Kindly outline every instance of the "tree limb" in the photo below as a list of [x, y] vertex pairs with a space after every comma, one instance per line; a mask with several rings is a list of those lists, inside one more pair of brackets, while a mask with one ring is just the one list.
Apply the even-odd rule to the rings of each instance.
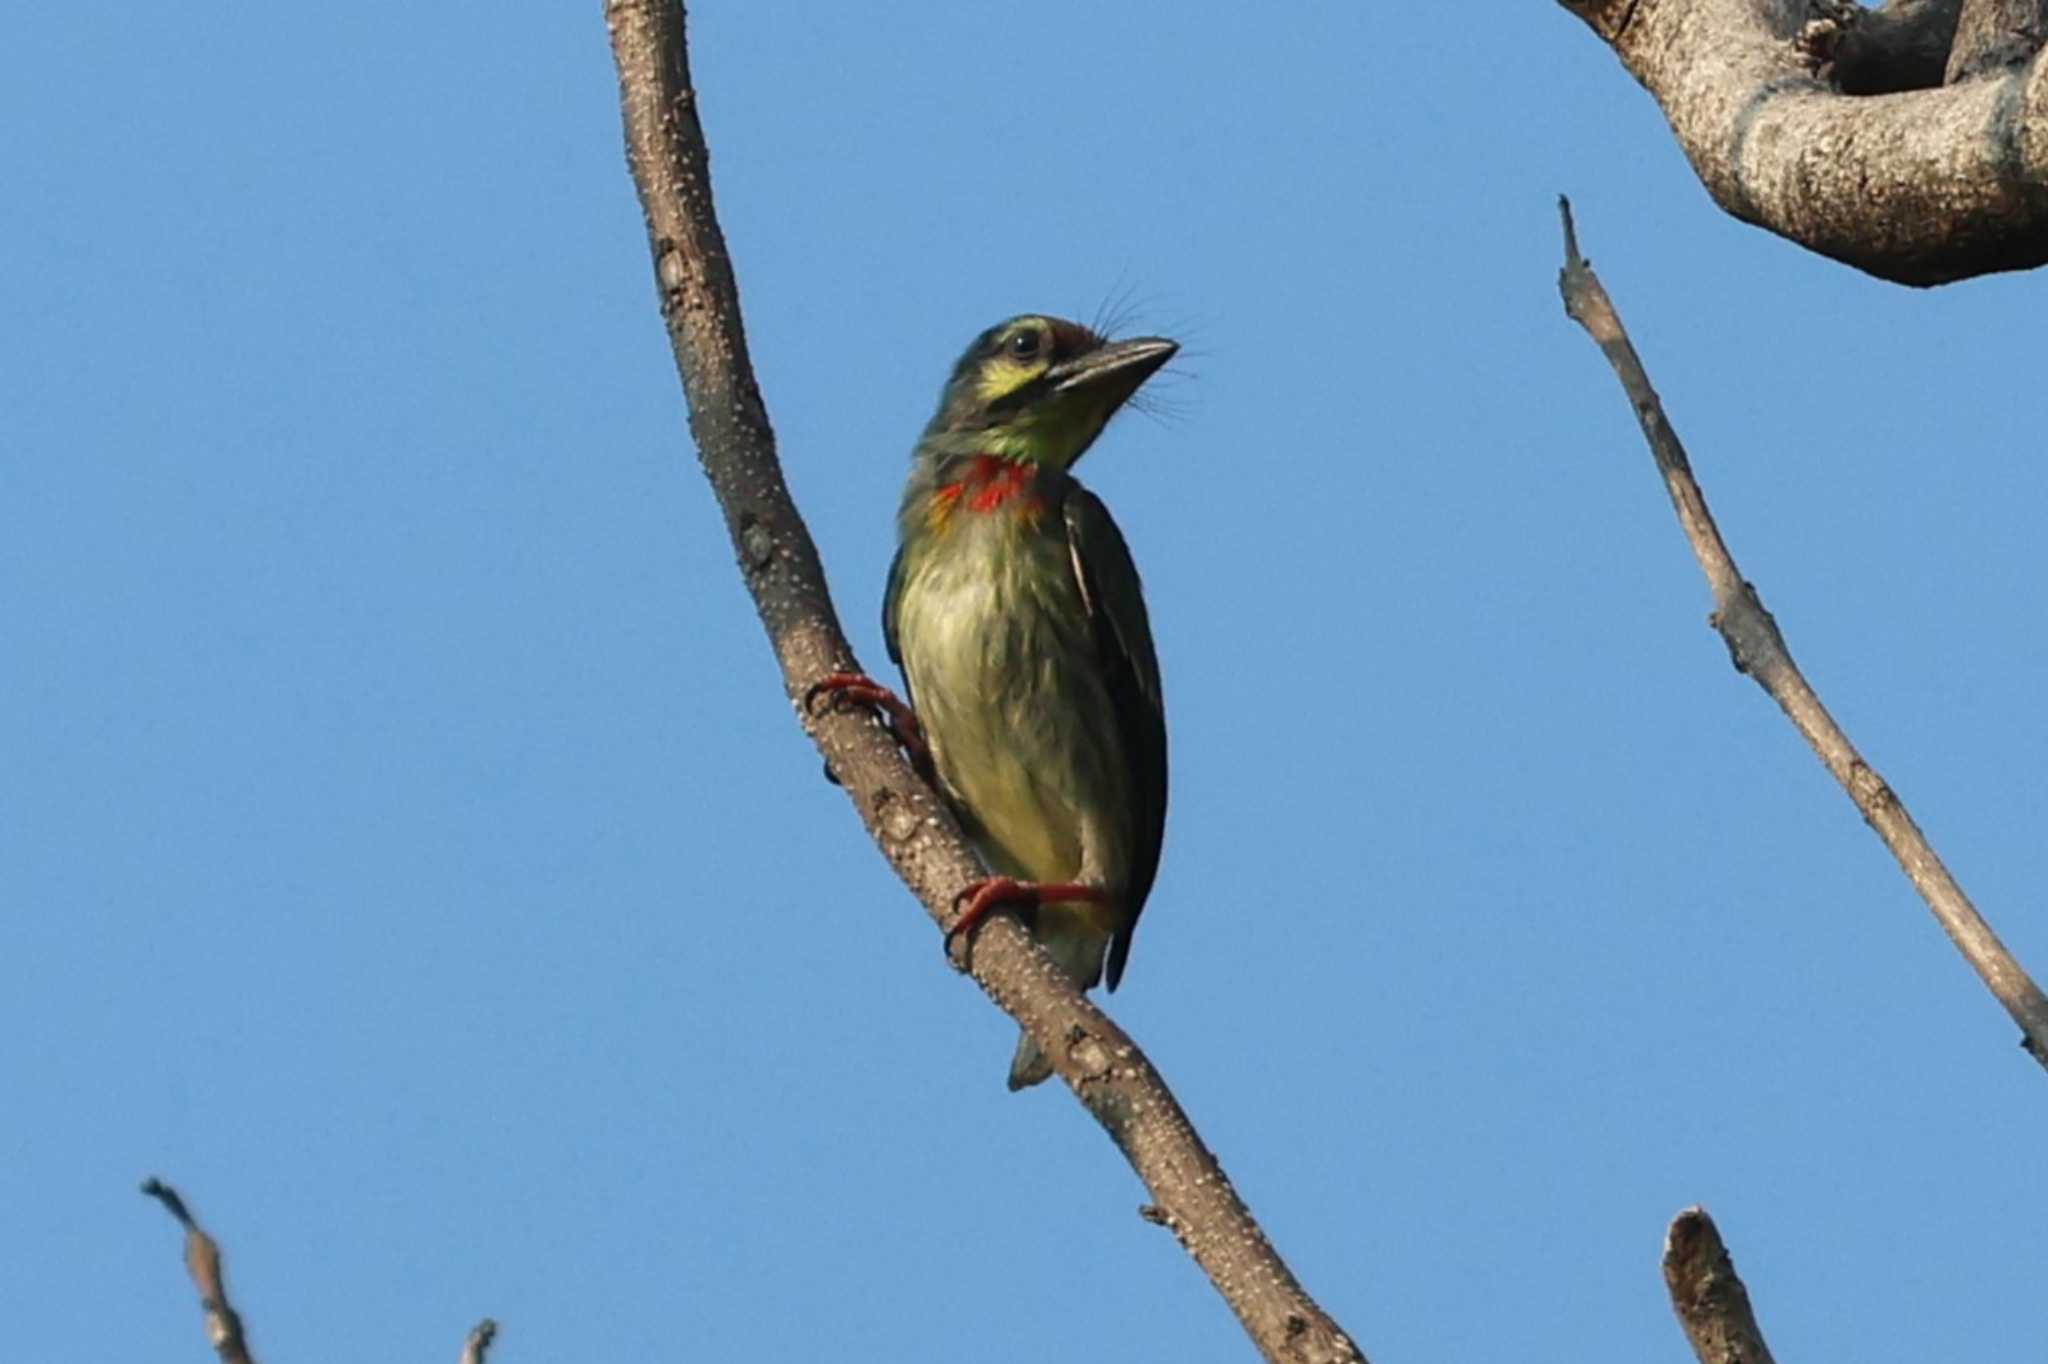
[[[619, 75], [628, 160], [647, 222], [656, 281], [700, 456], [793, 704], [829, 673], [859, 670], [837, 620], [813, 543], [782, 479], [770, 426], [747, 355], [733, 270], [715, 218], [705, 145], [687, 65], [683, 6], [676, 0], [607, 0], [606, 16]], [[1163, 1219], [1229, 1304], [1266, 1357], [1278, 1361], [1361, 1361], [1364, 1356], [1306, 1293], [1275, 1251], [1153, 1066], [1129, 1037], [1075, 990], [1012, 918], [994, 918], [975, 936], [970, 971], [977, 984], [1027, 1031], [1144, 1180]], [[833, 711], [813, 716], [798, 703], [798, 715], [885, 856], [938, 924], [949, 923], [959, 892], [985, 873], [937, 798], [870, 717]]]
[[1775, 1364], [1755, 1320], [1747, 1293], [1711, 1217], [1700, 1207], [1682, 1211], [1669, 1227], [1663, 1259], [1663, 1273], [1676, 1314], [1700, 1364]]
[[1733, 216], [1878, 277], [1911, 285], [1930, 285], [2048, 262], [2048, 60], [2040, 55], [1997, 76], [1882, 98], [1848, 98], [1815, 77], [1795, 42], [1808, 13], [1805, 0], [1558, 0], [1592, 27], [1656, 99], [1694, 170], [1716, 204]]
[[1725, 640], [1736, 670], [1750, 675], [1781, 708], [1888, 848], [1954, 944], [2022, 1030], [2024, 1047], [2048, 1068], [2048, 999], [2013, 957], [1950, 874], [1897, 795], [1862, 758], [1796, 666], [1774, 620], [1734, 562], [1695, 479], [1686, 454], [1603, 286], [1580, 254], [1568, 201], [1560, 198], [1565, 257], [1559, 283], [1567, 314], [1586, 329], [1611, 364], [1635, 411], [1685, 535], [1708, 583], [1716, 607], [1709, 621]]
[[223, 1364], [253, 1364], [240, 1317], [230, 1303], [225, 1283], [223, 1259], [217, 1242], [199, 1225], [175, 1190], [153, 1177], [142, 1183], [141, 1192], [159, 1201], [184, 1229], [184, 1258], [188, 1272], [199, 1293], [205, 1315], [208, 1337]]

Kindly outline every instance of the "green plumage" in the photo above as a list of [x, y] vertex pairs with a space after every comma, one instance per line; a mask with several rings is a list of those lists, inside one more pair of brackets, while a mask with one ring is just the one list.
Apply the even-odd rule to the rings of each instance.
[[[916, 453], [899, 520], [900, 542], [884, 606], [884, 629], [930, 747], [941, 788], [994, 873], [1033, 883], [1083, 882], [1102, 889], [1107, 904], [1072, 901], [1041, 904], [1035, 923], [1040, 942], [1080, 988], [1118, 983], [1159, 862], [1166, 798], [1166, 740], [1158, 670], [1137, 570], [1109, 511], [1067, 472], [1122, 403], [1176, 348], [1162, 339], [1108, 343], [1076, 324], [1025, 316], [985, 332], [961, 359]], [[1011, 1068], [1012, 1089], [1045, 1079], [1051, 1067], [1026, 1038]]]

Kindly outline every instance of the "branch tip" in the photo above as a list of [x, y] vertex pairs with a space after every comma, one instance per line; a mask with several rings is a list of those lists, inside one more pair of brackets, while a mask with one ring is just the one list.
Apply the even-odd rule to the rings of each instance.
[[1678, 1213], [1667, 1230], [1662, 1268], [1673, 1308], [1700, 1364], [1774, 1364], [1756, 1322], [1748, 1295], [1714, 1222], [1704, 1208], [1696, 1206]]
[[1569, 270], [1585, 264], [1580, 252], [1571, 205], [1568, 196], [1561, 193], [1558, 197], [1558, 207], [1561, 220], [1564, 242], [1565, 268]]
[[143, 1194], [157, 1201], [183, 1226], [189, 1229], [194, 1226], [193, 1218], [177, 1191], [153, 1176], [144, 1180], [140, 1190]]
[[190, 1278], [199, 1295], [209, 1338], [223, 1364], [252, 1364], [242, 1321], [228, 1298], [222, 1253], [217, 1242], [199, 1224], [175, 1189], [153, 1176], [142, 1183], [141, 1192], [161, 1203], [184, 1228], [184, 1261]]
[[458, 1364], [485, 1364], [486, 1355], [499, 1329], [495, 1320], [485, 1316], [469, 1331]]

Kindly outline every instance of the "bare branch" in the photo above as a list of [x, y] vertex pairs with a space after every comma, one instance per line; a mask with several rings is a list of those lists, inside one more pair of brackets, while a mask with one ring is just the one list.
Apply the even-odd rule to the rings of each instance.
[[201, 1228], [175, 1190], [152, 1176], [141, 1185], [142, 1193], [158, 1200], [184, 1228], [184, 1258], [189, 1275], [200, 1296], [205, 1315], [208, 1337], [223, 1364], [253, 1364], [240, 1317], [230, 1303], [225, 1283], [223, 1259], [218, 1244]]
[[459, 1364], [486, 1364], [487, 1353], [497, 1334], [498, 1326], [494, 1319], [483, 1318], [468, 1334], [459, 1359]]
[[1677, 1315], [1700, 1364], [1775, 1364], [1755, 1320], [1747, 1293], [1715, 1225], [1703, 1208], [1695, 1207], [1681, 1212], [1668, 1228], [1662, 1270]]
[[1848, 98], [1815, 77], [1796, 41], [1807, 15], [1806, 0], [1559, 0], [1593, 28], [1656, 99], [1702, 184], [1727, 213], [1883, 279], [1926, 286], [2048, 262], [2048, 60], [2039, 56], [1998, 76], [1883, 98]]
[[1861, 757], [1797, 667], [1772, 616], [1740, 572], [1718, 530], [1680, 442], [1604, 288], [1580, 253], [1568, 201], [1560, 199], [1566, 255], [1559, 283], [1567, 314], [1587, 330], [1608, 360], [1634, 408], [1685, 535], [1708, 582], [1716, 608], [1709, 620], [1727, 644], [1735, 669], [1751, 676], [1781, 707], [1892, 854], [1954, 944], [2022, 1030], [2024, 1047], [2048, 1068], [2048, 999], [2006, 948], [1955, 881], [1893, 790]]
[[[748, 360], [732, 267], [714, 214], [707, 153], [688, 70], [682, 5], [675, 0], [607, 0], [606, 15], [620, 81], [628, 160], [645, 213], [661, 307], [689, 406], [691, 430], [793, 704], [822, 676], [858, 669], [834, 611], [814, 545], [783, 481], [769, 424]], [[1020, 1023], [1124, 1153], [1181, 1240], [1269, 1360], [1362, 1361], [1361, 1352], [1306, 1293], [1273, 1248], [1155, 1069], [1127, 1034], [1078, 993], [1017, 923], [1003, 916], [990, 921], [975, 939], [970, 974], [992, 1000]], [[813, 717], [798, 706], [799, 716], [884, 855], [938, 924], [949, 923], [958, 892], [985, 873], [945, 810], [881, 728], [866, 716], [829, 711]]]

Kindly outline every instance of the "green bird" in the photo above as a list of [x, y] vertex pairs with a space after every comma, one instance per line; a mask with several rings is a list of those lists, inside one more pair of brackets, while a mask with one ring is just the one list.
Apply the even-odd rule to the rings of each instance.
[[[913, 755], [926, 757], [938, 787], [994, 875], [970, 888], [948, 942], [1005, 904], [1021, 911], [1041, 944], [1080, 990], [1121, 981], [1136, 924], [1153, 884], [1161, 852], [1167, 791], [1167, 748], [1159, 671], [1137, 569], [1110, 512], [1069, 472], [1119, 409], [1179, 348], [1163, 337], [1109, 341], [1073, 321], [1026, 314], [983, 331], [959, 359], [917, 446], [898, 518], [900, 544], [889, 575], [882, 619], [888, 648], [908, 684], [909, 707], [863, 676], [835, 675], [819, 685], [886, 709]], [[1047, 1079], [1053, 1067], [1026, 1035], [1020, 1041], [1007, 1080], [1012, 1091]]]

